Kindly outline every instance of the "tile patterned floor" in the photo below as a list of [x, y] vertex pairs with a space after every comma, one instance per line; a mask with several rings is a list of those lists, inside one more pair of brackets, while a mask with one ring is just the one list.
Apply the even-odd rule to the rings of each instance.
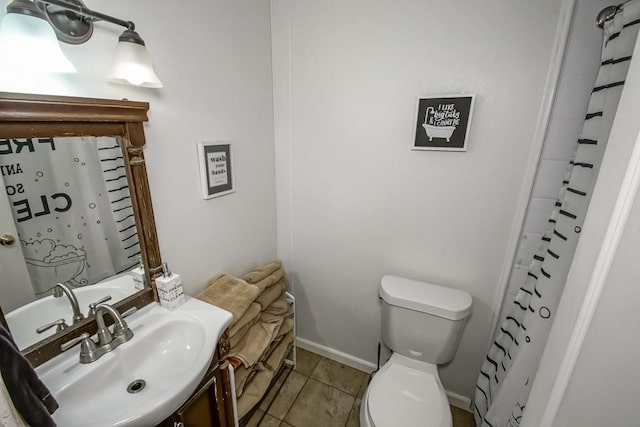
[[[285, 379], [286, 375], [282, 375], [250, 419], [246, 427], [360, 427], [359, 416], [361, 400], [368, 382], [368, 374], [302, 349], [298, 349], [296, 369]], [[453, 421], [454, 427], [476, 427], [471, 413], [452, 406]]]

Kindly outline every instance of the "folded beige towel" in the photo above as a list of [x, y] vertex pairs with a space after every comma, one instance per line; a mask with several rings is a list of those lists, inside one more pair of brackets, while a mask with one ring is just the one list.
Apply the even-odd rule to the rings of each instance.
[[255, 375], [258, 371], [257, 367], [247, 368], [242, 365], [235, 370], [235, 386], [236, 396], [239, 397], [243, 394], [244, 389], [246, 385]]
[[289, 332], [293, 329], [293, 317], [274, 316], [266, 319], [261, 319], [261, 322], [274, 323], [278, 322], [279, 326], [273, 333], [273, 338], [268, 348], [262, 355], [259, 361], [263, 361], [270, 354], [270, 350], [276, 346], [274, 345], [281, 340], [282, 336]]
[[252, 284], [254, 284], [259, 287], [263, 292], [267, 288], [278, 282], [285, 274], [283, 269], [280, 268], [265, 278]]
[[250, 371], [242, 365], [237, 368], [235, 368], [234, 375], [235, 384], [236, 396], [240, 396], [243, 389]]
[[274, 350], [278, 347], [281, 342], [289, 333], [293, 333], [293, 317], [285, 318], [279, 330], [274, 339], [268, 348], [261, 357], [259, 361], [255, 366], [263, 366], [267, 359], [270, 358]]
[[[286, 316], [286, 313], [282, 314], [275, 315], [263, 312], [260, 317], [260, 322], [265, 323], [278, 323], [282, 324], [282, 323]], [[277, 334], [277, 330], [274, 335], [275, 337]]]
[[277, 299], [282, 296], [286, 289], [288, 284], [286, 277], [285, 275], [282, 279], [272, 286], [263, 291], [256, 299], [255, 302], [259, 304], [263, 311], [269, 306]]
[[275, 373], [280, 369], [293, 340], [293, 334], [291, 331], [281, 342], [272, 353], [264, 364], [264, 368], [258, 371], [251, 380], [246, 381], [242, 395], [238, 399], [238, 417], [241, 418], [249, 412], [260, 400], [268, 388]]
[[248, 368], [256, 363], [267, 349], [277, 334], [284, 320], [281, 315], [278, 319], [273, 318], [271, 322], [265, 322], [261, 321], [252, 326], [236, 347], [231, 347], [228, 357], [235, 357], [241, 360], [244, 366]]
[[277, 259], [257, 267], [252, 271], [244, 275], [242, 278], [249, 283], [254, 284], [264, 279], [282, 267], [282, 262]]
[[207, 288], [200, 293], [196, 298], [222, 308], [232, 313], [234, 322], [239, 320], [260, 293], [260, 289], [254, 285], [250, 284], [243, 280], [234, 277], [228, 274], [223, 274], [210, 280]]
[[249, 307], [239, 320], [232, 325], [229, 329], [229, 336], [232, 337], [237, 334], [239, 330], [243, 329], [246, 325], [250, 323], [255, 324], [254, 320], [259, 319], [261, 311], [260, 305], [254, 302]]
[[293, 331], [294, 325], [294, 321], [293, 317], [288, 317], [286, 318], [285, 318], [276, 336], [276, 340], [285, 335]]
[[260, 400], [265, 393], [273, 377], [274, 373], [269, 370], [263, 370], [256, 373], [249, 383], [247, 383], [242, 393], [237, 400], [237, 405], [238, 417], [241, 418], [249, 412]]
[[235, 334], [229, 336], [230, 346], [231, 349], [236, 348], [246, 335], [250, 329], [252, 327], [261, 320], [260, 312], [259, 314], [252, 319], [241, 328], [235, 332]]
[[264, 364], [265, 369], [270, 369], [275, 372], [281, 367], [284, 360], [290, 348], [294, 338], [292, 330], [286, 334], [280, 343], [274, 351], [270, 355]]
[[287, 314], [292, 309], [287, 302], [286, 296], [283, 292], [278, 298], [262, 311], [262, 315], [271, 315], [282, 316]]

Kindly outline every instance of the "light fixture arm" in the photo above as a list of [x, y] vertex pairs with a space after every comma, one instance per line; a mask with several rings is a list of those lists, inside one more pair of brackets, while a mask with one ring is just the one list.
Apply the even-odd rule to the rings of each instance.
[[93, 20], [99, 20], [109, 22], [126, 28], [131, 31], [135, 31], [135, 24], [131, 21], [127, 21], [89, 9], [81, 4], [74, 4], [61, 0], [37, 0], [37, 3], [42, 3], [57, 6], [75, 13], [83, 17], [87, 17]]

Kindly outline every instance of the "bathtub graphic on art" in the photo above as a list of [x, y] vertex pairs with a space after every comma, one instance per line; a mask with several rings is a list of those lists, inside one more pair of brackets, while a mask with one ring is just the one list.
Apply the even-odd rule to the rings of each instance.
[[21, 241], [24, 256], [31, 279], [35, 283], [41, 284], [40, 288], [48, 289], [56, 283], [68, 283], [75, 287], [87, 285], [89, 280], [80, 276], [85, 268], [86, 254], [84, 250], [73, 246], [57, 243], [53, 240], [49, 239], [44, 239], [31, 242]]
[[429, 141], [433, 141], [433, 138], [442, 138], [446, 139], [447, 143], [450, 143], [450, 138], [451, 140], [452, 135], [456, 128], [455, 126], [434, 126], [423, 123], [423, 127], [429, 140]]
[[447, 144], [451, 142], [451, 138], [459, 123], [459, 119], [455, 119], [447, 120], [446, 123], [451, 123], [451, 125], [434, 124], [437, 123], [441, 123], [444, 121], [437, 120], [436, 115], [437, 113], [434, 107], [429, 106], [426, 111], [424, 122], [422, 125], [430, 142], [435, 138], [439, 138], [446, 139]]

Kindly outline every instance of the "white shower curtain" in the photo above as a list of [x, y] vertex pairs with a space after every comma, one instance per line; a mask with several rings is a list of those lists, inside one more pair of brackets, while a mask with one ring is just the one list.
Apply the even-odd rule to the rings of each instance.
[[640, 0], [632, 0], [605, 26], [602, 62], [588, 105], [588, 110], [572, 161], [561, 185], [555, 208], [550, 217], [546, 231], [524, 284], [520, 289], [506, 318], [502, 321], [484, 362], [477, 382], [473, 405], [477, 426], [506, 427], [519, 426], [558, 305], [581, 231], [592, 192], [605, 149], [640, 27]]
[[137, 264], [140, 252], [121, 149], [114, 138], [73, 137], [66, 138], [0, 139], [0, 166], [31, 282], [37, 296], [46, 295], [57, 282], [64, 282], [73, 286], [81, 286], [95, 283]]

